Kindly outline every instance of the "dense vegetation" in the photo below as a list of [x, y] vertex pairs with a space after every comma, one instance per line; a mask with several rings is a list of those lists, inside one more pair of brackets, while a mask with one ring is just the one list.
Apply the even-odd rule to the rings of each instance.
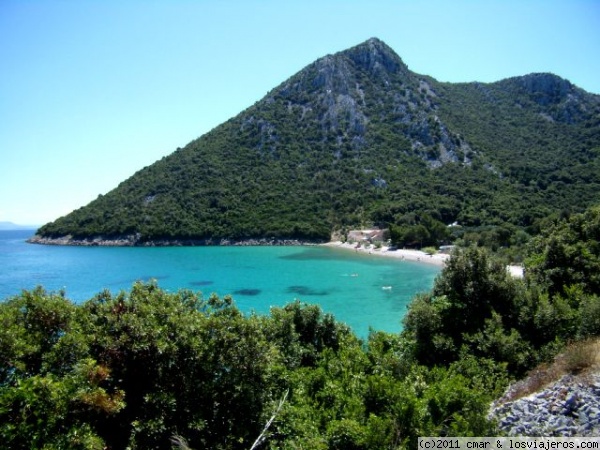
[[[39, 235], [52, 238], [70, 235], [82, 239], [100, 236], [110, 240], [129, 235], [132, 245], [156, 240], [219, 243], [221, 239], [291, 238], [315, 241], [329, 239], [332, 232], [371, 224], [394, 227], [398, 245], [435, 245], [456, 237], [470, 242], [483, 240], [498, 248], [517, 244], [538, 231], [541, 218], [564, 211], [576, 213], [600, 201], [600, 100], [554, 75], [536, 74], [490, 83], [449, 84], [413, 73], [391, 49], [375, 38], [351, 49], [318, 60], [267, 94], [265, 98], [205, 135], [136, 174], [86, 206], [39, 229]], [[459, 221], [466, 236], [447, 236], [439, 227]]]
[[272, 309], [270, 316], [241, 315], [229, 297], [205, 299], [193, 292], [166, 293], [154, 283], [136, 283], [130, 291], [114, 295], [104, 291], [82, 305], [74, 305], [60, 293], [47, 293], [41, 288], [25, 292], [0, 304], [0, 440], [5, 448], [159, 449], [186, 440], [191, 448], [250, 449], [274, 411], [277, 416], [259, 443], [259, 448], [372, 449], [415, 448], [417, 436], [436, 435], [486, 436], [499, 433], [486, 417], [490, 401], [499, 395], [508, 381], [555, 354], [567, 341], [600, 335], [600, 206], [581, 214], [545, 223], [542, 231], [529, 245], [525, 280], [512, 279], [485, 249], [474, 247], [454, 255], [435, 282], [432, 292], [418, 296], [410, 306], [400, 335], [372, 332], [366, 343], [358, 340], [350, 330], [316, 307], [295, 303]]

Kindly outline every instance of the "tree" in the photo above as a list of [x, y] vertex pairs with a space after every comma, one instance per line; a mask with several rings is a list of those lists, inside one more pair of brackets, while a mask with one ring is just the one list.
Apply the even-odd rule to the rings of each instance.
[[61, 347], [66, 344], [65, 334], [73, 328], [76, 310], [72, 303], [64, 297], [64, 293], [48, 293], [43, 288], [39, 287], [31, 291], [25, 291], [20, 295], [0, 304], [0, 386], [9, 383], [16, 377], [50, 372], [61, 373], [69, 368], [72, 358], [64, 352], [60, 352]]
[[584, 212], [550, 224], [537, 236], [530, 242], [527, 258], [525, 262], [528, 280], [532, 283], [537, 283], [552, 296], [565, 294], [567, 289], [575, 285], [579, 286], [588, 294], [600, 295], [600, 205], [589, 209]]
[[126, 406], [120, 413], [104, 423], [101, 435], [115, 447], [134, 445], [148, 448], [164, 446], [173, 434], [184, 435], [192, 447], [211, 447], [244, 448], [250, 439], [257, 436], [261, 429], [263, 409], [270, 400], [269, 382], [271, 358], [276, 358], [276, 351], [263, 335], [258, 318], [246, 318], [233, 306], [230, 298], [219, 299], [216, 295], [206, 300], [187, 290], [170, 295], [154, 283], [136, 283], [129, 294], [110, 295], [107, 291], [82, 306], [88, 315], [83, 332], [92, 337], [91, 354], [112, 370], [114, 385], [126, 392]]
[[[521, 283], [511, 278], [503, 264], [491, 257], [486, 249], [471, 247], [452, 256], [436, 280], [432, 292], [417, 297], [410, 306], [404, 321], [404, 335], [413, 342], [413, 347], [417, 360], [428, 365], [448, 364], [456, 360], [465, 352], [514, 364], [511, 368], [518, 371], [526, 367], [529, 351], [525, 345], [521, 350], [524, 354], [514, 355], [507, 349], [515, 339], [519, 340], [520, 312], [518, 306], [521, 301], [523, 291]], [[493, 324], [493, 331], [486, 331]]]

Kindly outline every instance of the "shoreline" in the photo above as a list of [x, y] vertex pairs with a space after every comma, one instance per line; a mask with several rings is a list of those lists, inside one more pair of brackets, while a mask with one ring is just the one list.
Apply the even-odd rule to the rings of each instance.
[[288, 246], [319, 245], [331, 248], [337, 248], [367, 255], [372, 255], [444, 267], [446, 262], [450, 255], [440, 253], [429, 255], [421, 251], [404, 249], [391, 250], [386, 245], [376, 249], [373, 245], [356, 247], [356, 244], [344, 243], [340, 241], [320, 242], [312, 242], [294, 239], [284, 239], [268, 238], [235, 240], [223, 239], [207, 239], [195, 240], [191, 239], [159, 240], [154, 240], [142, 242], [134, 235], [107, 238], [102, 236], [97, 236], [89, 238], [74, 238], [70, 235], [52, 238], [35, 235], [26, 240], [31, 244], [45, 245], [93, 247], [97, 246], [118, 247], [155, 247], [178, 246]]
[[340, 241], [333, 241], [320, 245], [332, 248], [337, 248], [362, 254], [376, 256], [392, 258], [396, 259], [433, 265], [440, 267], [444, 267], [447, 260], [451, 256], [447, 254], [437, 253], [433, 255], [429, 255], [421, 251], [417, 250], [400, 249], [394, 250], [389, 250], [389, 247], [383, 246], [381, 248], [377, 249], [370, 245], [368, 248], [361, 246], [357, 249], [356, 244], [344, 243]]
[[70, 235], [58, 237], [44, 237], [37, 234], [26, 240], [26, 243], [42, 245], [67, 246], [93, 247], [97, 246], [110, 247], [173, 247], [222, 246], [289, 246], [318, 245], [324, 242], [310, 241], [291, 238], [251, 238], [238, 240], [222, 238], [190, 239], [186, 238], [176, 239], [167, 239], [141, 240], [139, 236], [134, 235], [112, 236], [114, 237], [95, 236], [83, 238], [75, 238]]
[[[333, 241], [321, 245], [333, 248], [339, 248], [345, 250], [372, 256], [395, 258], [396, 259], [432, 265], [442, 268], [444, 268], [447, 261], [452, 255], [441, 253], [437, 253], [433, 255], [429, 255], [421, 251], [417, 250], [402, 249], [392, 250], [385, 246], [377, 249], [370, 245], [366, 249], [362, 246], [357, 249], [356, 244], [344, 243], [340, 241]], [[524, 278], [524, 268], [520, 265], [508, 265], [506, 268], [507, 272], [514, 278], [520, 279]]]
[[[224, 239], [214, 239], [192, 240], [188, 239], [174, 240], [160, 240], [140, 242], [135, 235], [107, 238], [100, 236], [89, 238], [76, 239], [69, 235], [56, 238], [51, 238], [34, 235], [26, 241], [32, 244], [70, 246], [101, 246], [124, 247], [140, 247], [191, 246], [293, 246], [314, 245], [345, 250], [366, 255], [391, 258], [413, 262], [432, 265], [443, 268], [450, 257], [450, 254], [440, 253], [430, 255], [419, 250], [400, 249], [392, 250], [386, 246], [376, 248], [372, 245], [356, 247], [356, 243], [346, 243], [339, 241], [320, 242], [291, 239], [266, 238], [234, 240]], [[524, 278], [524, 268], [520, 265], [508, 265], [507, 270], [513, 278]]]

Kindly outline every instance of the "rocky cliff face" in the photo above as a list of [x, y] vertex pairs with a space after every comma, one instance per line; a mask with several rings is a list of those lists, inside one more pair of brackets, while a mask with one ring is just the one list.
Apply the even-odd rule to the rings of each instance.
[[372, 38], [361, 45], [353, 48], [346, 52], [347, 55], [353, 62], [374, 75], [381, 78], [384, 82], [387, 81], [387, 73], [401, 73], [406, 77], [410, 76], [408, 68], [393, 50], [383, 42], [376, 38]]
[[585, 99], [589, 94], [578, 88], [568, 81], [550, 73], [536, 73], [504, 80], [498, 83], [501, 88], [506, 89], [514, 95], [521, 97], [523, 94], [525, 102], [520, 106], [528, 106], [527, 102], [537, 106], [539, 113], [549, 120], [570, 124], [586, 120], [594, 108]]
[[570, 82], [552, 74], [546, 73], [538, 73], [524, 76], [519, 78], [519, 83], [523, 88], [532, 98], [535, 102], [543, 106], [559, 103], [565, 100], [568, 95], [574, 94], [574, 87]]
[[[382, 41], [374, 38], [358, 46], [336, 54], [323, 57], [273, 91], [266, 100], [273, 102], [277, 99], [283, 99], [289, 111], [298, 113], [300, 122], [311, 119], [321, 128], [325, 141], [329, 135], [335, 136], [334, 140], [338, 147], [347, 143], [356, 151], [369, 143], [369, 130], [383, 123], [408, 141], [404, 151], [417, 155], [433, 167], [438, 167], [449, 162], [469, 162], [465, 155], [469, 149], [469, 145], [450, 130], [437, 113], [436, 94], [432, 84], [424, 78], [412, 73], [397, 54]], [[307, 93], [312, 98], [307, 101]], [[307, 117], [308, 112], [314, 113]]]

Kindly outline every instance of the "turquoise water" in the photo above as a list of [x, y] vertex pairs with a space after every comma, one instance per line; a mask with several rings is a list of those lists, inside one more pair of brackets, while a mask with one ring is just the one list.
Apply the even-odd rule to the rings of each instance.
[[370, 328], [397, 333], [401, 328], [401, 320], [413, 295], [430, 289], [440, 268], [428, 265], [360, 254], [339, 249], [312, 246], [298, 247], [164, 247], [152, 248], [108, 247], [67, 247], [34, 245], [23, 242], [33, 231], [0, 231], [0, 300], [15, 295], [23, 289], [30, 289], [42, 284], [47, 290], [65, 289], [67, 297], [77, 302], [87, 300], [105, 288], [113, 292], [128, 290], [135, 281], [156, 279], [162, 288], [171, 291], [186, 288], [202, 292], [206, 297], [214, 292], [220, 295], [231, 294], [239, 308], [245, 312], [268, 313], [271, 306], [281, 306], [296, 299], [321, 306], [324, 311], [333, 313], [338, 320], [345, 322], [361, 337], [366, 337]]

